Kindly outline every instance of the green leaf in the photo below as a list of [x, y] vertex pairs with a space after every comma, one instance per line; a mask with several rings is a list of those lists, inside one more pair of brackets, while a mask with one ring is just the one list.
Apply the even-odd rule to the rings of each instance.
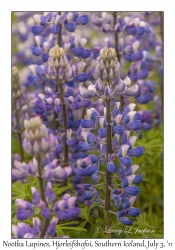
[[70, 222], [62, 224], [56, 225], [59, 227], [66, 225], [72, 225], [79, 224], [79, 222], [77, 221], [74, 221]]
[[31, 185], [29, 183], [27, 186], [27, 193], [30, 198], [30, 200], [32, 200], [32, 196]]
[[63, 231], [58, 227], [56, 227], [56, 232], [57, 236], [61, 236], [65, 235]]
[[85, 207], [86, 208], [81, 208], [81, 213], [80, 211], [79, 217], [84, 219], [88, 221], [89, 219], [89, 215], [90, 213], [89, 208]]
[[14, 184], [13, 182], [12, 189], [12, 195], [14, 191], [15, 192], [19, 193], [23, 195], [25, 194], [24, 188], [24, 184], [23, 184], [20, 182], [15, 182]]
[[15, 201], [17, 199], [21, 199], [22, 198], [21, 195], [16, 195], [18, 196], [14, 196], [12, 197], [12, 201]]
[[[85, 234], [85, 232], [83, 232], [82, 230], [79, 230], [79, 231], [74, 231], [74, 236], [75, 238], [82, 238], [82, 237], [87, 237], [87, 235], [84, 235]], [[87, 221], [84, 221], [79, 225], [79, 227], [84, 228], [87, 222]], [[84, 235], [84, 236], [83, 235]]]
[[28, 224], [33, 227], [33, 222], [29, 220], [24, 220], [24, 223]]
[[88, 221], [84, 221], [78, 226], [84, 228], [87, 222]]
[[40, 213], [41, 209], [36, 207], [35, 208], [35, 215], [38, 215]]
[[142, 223], [137, 221], [135, 221], [134, 220], [133, 225], [143, 226], [144, 227], [148, 227], [154, 229], [154, 227], [147, 224]]
[[63, 187], [61, 188], [57, 185], [55, 185], [52, 190], [53, 190], [53, 191], [57, 196], [61, 196], [64, 192], [68, 190], [68, 187]]
[[56, 226], [56, 228], [62, 228], [60, 229], [64, 230], [62, 229], [69, 230], [82, 231], [87, 232], [87, 230], [81, 227], [75, 227], [61, 226], [63, 227]]
[[100, 205], [96, 202], [95, 202], [93, 203], [92, 203], [89, 209], [90, 210], [91, 210], [95, 207], [99, 206]]

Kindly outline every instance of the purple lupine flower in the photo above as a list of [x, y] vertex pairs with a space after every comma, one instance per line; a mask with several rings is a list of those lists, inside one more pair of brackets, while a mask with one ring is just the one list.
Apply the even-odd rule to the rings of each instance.
[[54, 159], [51, 163], [45, 166], [44, 167], [44, 174], [43, 172], [44, 178], [48, 181], [54, 180], [57, 181], [62, 181], [66, 179], [67, 179], [67, 178], [72, 172], [72, 168], [71, 166], [67, 166], [63, 168], [60, 166], [56, 164], [58, 164], [58, 160], [56, 159]]
[[48, 182], [46, 188], [45, 195], [46, 193], [46, 200], [48, 204], [53, 204], [53, 202], [54, 202], [56, 198], [55, 194], [52, 190], [52, 186], [51, 182]]
[[56, 93], [50, 88], [49, 87], [45, 87], [46, 96], [45, 94], [38, 94], [38, 98], [35, 103], [34, 108], [35, 113], [39, 115], [44, 113], [45, 112], [49, 112], [53, 110], [57, 113], [60, 113], [62, 108], [62, 104]]
[[62, 198], [62, 199], [55, 203], [54, 207], [54, 211], [58, 217], [59, 218], [63, 220], [65, 220], [76, 219], [78, 216], [80, 212], [80, 210], [77, 206], [76, 208], [75, 205], [77, 198], [75, 197], [71, 197], [69, 194], [65, 194]]
[[153, 81], [146, 81], [141, 80], [137, 81], [137, 83], [139, 88], [137, 94], [136, 93], [135, 98], [138, 103], [145, 104], [149, 102], [151, 100], [152, 100], [155, 94], [155, 82]]
[[146, 130], [150, 130], [152, 127], [151, 122], [152, 124], [152, 116], [151, 112], [146, 110], [141, 110], [143, 111], [139, 111], [140, 115], [141, 123], [141, 129]]
[[26, 180], [26, 179], [28, 175], [28, 165], [25, 163], [24, 162], [22, 163], [16, 160], [14, 162], [14, 168], [12, 168], [12, 179], [15, 180]]
[[81, 176], [90, 176], [97, 171], [99, 165], [98, 163], [98, 159], [96, 155], [90, 155], [87, 157], [82, 159], [78, 159], [76, 163], [75, 163], [73, 167], [73, 171], [74, 171], [76, 175]]
[[36, 176], [37, 168], [38, 170], [38, 164], [36, 159], [34, 157], [32, 161], [31, 159], [27, 165], [25, 162], [22, 162], [22, 163], [17, 160], [14, 160], [14, 168], [12, 168], [12, 179], [16, 181], [18, 180], [23, 181], [25, 181], [26, 180], [28, 176]]
[[33, 215], [34, 211], [34, 207], [33, 206], [30, 202], [20, 199], [16, 199], [17, 207], [18, 205], [18, 210], [16, 214], [17, 219], [22, 221], [25, 220]]
[[[30, 236], [30, 238], [35, 238], [35, 234], [33, 234], [33, 231], [31, 227], [26, 223], [18, 223], [18, 227], [17, 225], [12, 225], [12, 232], [14, 236], [12, 237], [17, 238], [29, 238], [27, 237], [25, 236]], [[34, 237], [31, 237], [32, 236]]]
[[33, 55], [38, 56], [42, 55], [41, 56], [42, 62], [47, 62], [49, 57], [49, 51], [53, 46], [55, 39], [54, 35], [50, 34], [49, 37], [48, 41], [45, 41], [47, 40], [43, 37], [41, 36], [35, 36], [35, 39], [37, 46], [34, 46], [33, 45], [32, 50]]
[[39, 205], [40, 201], [40, 196], [38, 191], [35, 187], [31, 187], [32, 195], [32, 203], [35, 205]]
[[[18, 223], [18, 225], [12, 225], [12, 232], [14, 236], [12, 237], [15, 238], [20, 238], [18, 239], [25, 238], [39, 238], [42, 230], [43, 225], [42, 224], [39, 218], [35, 217], [33, 219], [33, 227], [32, 227], [26, 223]], [[58, 219], [59, 218], [53, 217], [49, 224], [49, 225], [46, 232], [45, 238], [56, 237], [54, 238], [69, 238], [69, 237], [65, 235], [63, 236], [59, 236], [55, 237], [56, 234], [55, 226], [57, 225]]]
[[58, 34], [60, 31], [60, 26], [63, 25], [64, 25], [65, 29], [70, 32], [74, 32], [76, 28], [76, 24], [78, 26], [84, 25], [88, 23], [89, 19], [88, 15], [85, 14], [80, 16], [78, 12], [63, 12], [59, 15], [52, 12], [47, 13], [47, 12], [43, 14], [45, 15], [34, 15], [34, 18], [36, 22], [38, 25], [32, 26], [32, 28], [31, 29], [33, 34], [36, 35], [40, 34], [44, 32], [48, 26], [48, 25], [51, 26], [51, 32], [54, 34]]
[[53, 217], [51, 221], [47, 230], [46, 235], [50, 236], [54, 236], [56, 232], [55, 227], [57, 225], [58, 219], [59, 218]]
[[[86, 58], [90, 57], [91, 53], [91, 50], [89, 49], [85, 49], [84, 47], [87, 41], [87, 39], [86, 38], [82, 38], [76, 34], [75, 34], [71, 36], [69, 41], [68, 42], [70, 45], [70, 52], [71, 52], [76, 56], [82, 58]], [[81, 72], [76, 72], [79, 73]]]

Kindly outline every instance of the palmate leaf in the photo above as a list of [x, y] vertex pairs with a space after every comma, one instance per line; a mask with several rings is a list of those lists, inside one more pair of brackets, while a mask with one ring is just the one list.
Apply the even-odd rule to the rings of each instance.
[[68, 187], [59, 187], [59, 185], [55, 185], [52, 189], [56, 196], [60, 196], [70, 188]]
[[[72, 236], [76, 238], [80, 238], [87, 237], [86, 233], [83, 231], [74, 231], [74, 232]], [[84, 228], [85, 228], [85, 227], [87, 223], [87, 221], [83, 221], [83, 222], [79, 224], [79, 227]]]
[[25, 191], [24, 184], [23, 184], [20, 182], [14, 182], [16, 183], [12, 183], [12, 199], [13, 201], [17, 199], [18, 198], [25, 199], [26, 193], [25, 195]]
[[22, 183], [18, 181], [12, 184], [12, 198], [13, 200], [19, 198], [24, 199], [30, 202], [32, 201], [32, 194], [31, 190], [32, 184], [30, 183]]
[[15, 193], [21, 194], [24, 195], [25, 193], [24, 186], [25, 185], [20, 182], [14, 182], [12, 185], [12, 194]]

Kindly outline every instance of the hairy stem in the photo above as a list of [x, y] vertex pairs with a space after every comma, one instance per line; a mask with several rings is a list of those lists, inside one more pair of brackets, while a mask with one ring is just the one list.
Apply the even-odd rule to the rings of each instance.
[[[118, 42], [119, 44], [119, 39], [118, 35], [115, 31], [114, 29], [114, 47], [116, 51], [117, 57], [120, 64], [121, 58], [119, 49], [119, 45]], [[117, 23], [116, 20], [117, 16], [117, 12], [115, 12], [113, 13], [114, 23], [114, 28], [116, 24]], [[122, 110], [123, 107], [123, 96], [120, 96], [120, 106]]]
[[[66, 139], [67, 127], [67, 119], [66, 104], [64, 98], [63, 86], [64, 85], [60, 84], [60, 97], [62, 104], [62, 112], [63, 120], [64, 134], [63, 138], [64, 150], [64, 164], [63, 164], [64, 166], [68, 165], [68, 155], [69, 151], [68, 147], [66, 143]], [[67, 186], [67, 179], [63, 181], [63, 186]]]
[[64, 85], [60, 84], [60, 97], [62, 104], [62, 112], [63, 118], [64, 134], [65, 132], [64, 137], [64, 165], [66, 166], [68, 163], [68, 147], [66, 143], [66, 139], [67, 127], [67, 115], [66, 108], [66, 104], [64, 100], [64, 97], [63, 86]]
[[[163, 56], [164, 58], [164, 48], [163, 44], [164, 40], [164, 13], [162, 10], [160, 13], [159, 11], [160, 19], [160, 27], [162, 42], [162, 57], [164, 60]], [[164, 77], [162, 73], [160, 88], [161, 88], [161, 94], [162, 110], [162, 119], [163, 121], [163, 117], [164, 113], [163, 115], [164, 107]]]
[[[111, 186], [111, 176], [110, 172], [106, 169], [106, 178], [105, 195], [105, 227], [110, 227], [110, 212], [109, 214], [110, 206], [111, 192], [108, 186]], [[110, 103], [110, 99], [108, 100], [106, 100], [106, 104], [107, 122], [107, 153], [109, 156], [112, 152], [112, 136], [111, 113]], [[109, 234], [107, 234], [107, 237], [109, 238], [112, 236]]]
[[40, 191], [41, 200], [45, 202], [46, 204], [45, 192], [44, 188], [44, 184], [42, 176], [42, 172], [41, 159], [39, 158], [37, 158], [38, 164], [38, 179], [39, 183]]
[[[41, 158], [37, 158], [38, 164], [38, 179], [39, 183], [40, 191], [41, 200], [45, 202], [46, 204], [46, 206], [48, 206], [46, 200], [44, 186], [44, 182], [42, 176], [42, 171]], [[44, 238], [45, 235], [48, 227], [49, 225], [50, 219], [45, 219], [44, 225], [41, 232], [40, 237], [40, 238]]]
[[[54, 123], [54, 127], [56, 130], [59, 126], [59, 121], [56, 120], [59, 120], [59, 116], [54, 110], [54, 121], [53, 125]], [[58, 94], [58, 84], [56, 83], [55, 89], [55, 93]]]
[[[24, 153], [22, 145], [22, 139], [20, 131], [19, 134], [17, 131], [18, 141], [20, 153], [22, 163], [24, 159]], [[19, 118], [17, 110], [15, 108], [15, 113], [14, 111], [17, 125], [17, 127], [21, 127], [19, 125]], [[16, 104], [15, 102], [15, 106], [16, 108]]]
[[[114, 30], [115, 42], [115, 47], [117, 55], [118, 60], [120, 63], [120, 58], [121, 60], [120, 55], [118, 43], [119, 39], [118, 40], [118, 35]], [[117, 12], [115, 12], [113, 13], [114, 23], [114, 28], [116, 24], [117, 23], [116, 20], [117, 16]]]
[[[57, 43], [60, 47], [61, 45], [62, 39], [61, 38], [62, 34], [61, 29], [61, 24], [60, 27], [60, 31], [58, 32]], [[58, 15], [61, 15], [61, 12], [58, 12]]]
[[44, 225], [41, 232], [40, 237], [40, 238], [44, 238], [45, 235], [48, 227], [49, 227], [50, 220], [49, 219], [45, 219]]

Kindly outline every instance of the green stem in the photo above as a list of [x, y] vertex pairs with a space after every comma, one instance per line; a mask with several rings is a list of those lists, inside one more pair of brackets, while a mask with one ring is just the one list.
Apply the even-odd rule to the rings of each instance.
[[[39, 183], [40, 191], [41, 200], [45, 202], [45, 203], [48, 208], [48, 204], [47, 204], [45, 196], [44, 183], [42, 176], [42, 171], [41, 158], [39, 157], [37, 158], [38, 164], [38, 179]], [[44, 225], [41, 232], [40, 237], [40, 238], [44, 238], [45, 235], [48, 227], [49, 225], [50, 219], [45, 219]]]
[[[110, 227], [110, 212], [109, 214], [110, 206], [111, 192], [108, 186], [111, 186], [111, 176], [110, 172], [106, 169], [106, 178], [105, 195], [105, 227]], [[106, 100], [106, 104], [107, 122], [107, 153], [109, 156], [112, 152], [112, 135], [111, 114], [110, 99], [108, 100]], [[107, 237], [110, 238], [111, 238], [111, 234], [107, 234]]]

